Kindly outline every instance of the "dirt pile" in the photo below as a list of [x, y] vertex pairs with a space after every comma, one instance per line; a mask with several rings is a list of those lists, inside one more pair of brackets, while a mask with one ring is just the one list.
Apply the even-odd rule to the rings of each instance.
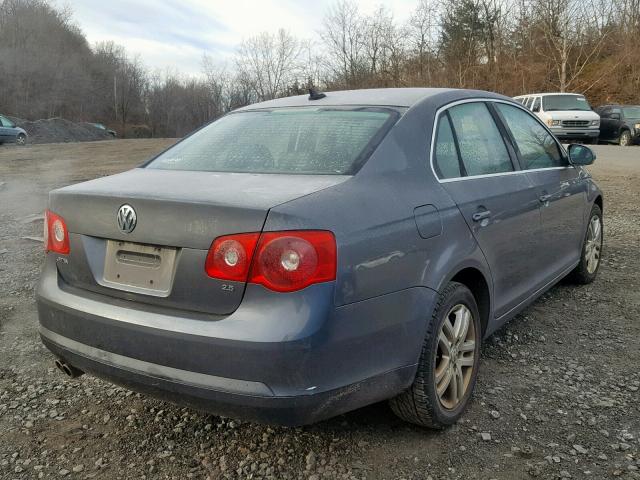
[[77, 123], [60, 118], [55, 118], [30, 121], [17, 118], [12, 118], [16, 125], [26, 130], [28, 137], [28, 143], [33, 144], [56, 143], [81, 142], [90, 141], [107, 140], [113, 138], [107, 131], [99, 128], [89, 123]]

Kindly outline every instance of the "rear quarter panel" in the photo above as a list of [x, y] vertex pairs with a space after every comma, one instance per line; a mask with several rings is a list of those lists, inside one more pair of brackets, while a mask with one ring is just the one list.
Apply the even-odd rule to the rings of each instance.
[[[438, 101], [411, 108], [393, 128], [359, 173], [344, 183], [280, 205], [270, 210], [264, 230], [301, 229], [309, 228], [332, 230], [336, 236], [338, 247], [338, 266], [335, 299], [335, 305], [343, 305], [368, 299], [412, 287], [423, 287], [438, 291], [459, 270], [468, 266], [474, 266], [484, 273], [490, 285], [490, 278], [485, 260], [456, 205], [434, 178], [429, 166], [429, 151], [433, 119]], [[440, 234], [423, 238], [418, 230], [414, 209], [428, 205], [428, 210], [437, 212], [417, 221], [435, 222], [439, 225], [422, 225], [421, 230]], [[425, 305], [425, 317], [430, 314], [430, 306]]]

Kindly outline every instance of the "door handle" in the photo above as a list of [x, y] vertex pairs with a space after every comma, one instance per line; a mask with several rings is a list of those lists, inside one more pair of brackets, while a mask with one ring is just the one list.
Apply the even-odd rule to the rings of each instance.
[[539, 201], [542, 203], [545, 203], [549, 201], [552, 197], [552, 195], [548, 194], [544, 194], [539, 197]]
[[472, 215], [472, 217], [473, 221], [478, 222], [490, 217], [492, 213], [488, 210], [484, 210], [486, 211], [477, 212]]

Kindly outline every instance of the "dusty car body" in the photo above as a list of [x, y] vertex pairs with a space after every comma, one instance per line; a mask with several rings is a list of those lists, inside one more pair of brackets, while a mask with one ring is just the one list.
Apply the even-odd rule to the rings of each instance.
[[[594, 161], [590, 150], [578, 145], [568, 154], [539, 120], [512, 99], [486, 92], [444, 89], [385, 89], [326, 93], [325, 98], [291, 97], [245, 107], [207, 126], [137, 169], [50, 192], [46, 231], [48, 252], [37, 293], [41, 339], [57, 358], [59, 367], [72, 377], [86, 371], [134, 389], [224, 415], [286, 425], [308, 424], [378, 401], [394, 398], [393, 409], [407, 420], [424, 425], [444, 426], [458, 419], [470, 397], [477, 372], [480, 342], [566, 275], [583, 272], [580, 281], [591, 281], [597, 272], [602, 242], [602, 194], [582, 165]], [[540, 148], [515, 141], [532, 128], [545, 139]], [[427, 417], [411, 409], [424, 401]], [[432, 412], [427, 401], [438, 403]]]

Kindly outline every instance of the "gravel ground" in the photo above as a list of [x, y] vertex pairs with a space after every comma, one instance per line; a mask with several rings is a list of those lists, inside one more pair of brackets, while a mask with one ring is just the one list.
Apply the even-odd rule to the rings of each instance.
[[160, 478], [216, 478], [499, 479], [577, 479], [640, 478], [640, 283], [638, 278], [640, 241], [640, 148], [596, 147], [600, 159], [591, 170], [605, 193], [605, 255], [598, 280], [585, 288], [559, 284], [487, 341], [482, 350], [482, 363], [475, 399], [461, 423], [443, 432], [434, 432], [407, 425], [396, 419], [385, 404], [378, 404], [309, 427], [290, 429], [269, 427], [230, 420], [179, 407], [140, 395], [85, 375], [78, 380], [67, 380], [53, 366], [53, 356], [39, 343], [33, 293], [43, 256], [41, 244], [25, 237], [41, 237], [42, 222], [39, 218], [48, 189], [124, 170], [170, 144], [171, 140], [121, 140], [105, 142], [0, 149], [0, 384], [0, 478], [101, 478], [105, 479]]

